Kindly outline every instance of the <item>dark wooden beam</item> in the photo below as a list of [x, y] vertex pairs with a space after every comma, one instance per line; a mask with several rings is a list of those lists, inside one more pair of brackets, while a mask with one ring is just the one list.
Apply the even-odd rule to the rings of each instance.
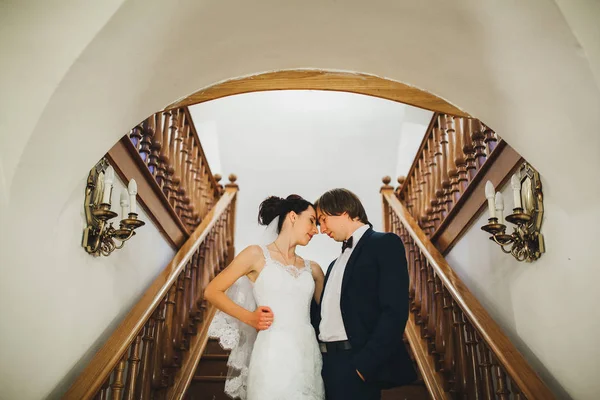
[[135, 179], [138, 187], [138, 199], [141, 205], [165, 238], [176, 251], [185, 243], [190, 234], [185, 226], [173, 209], [152, 175], [140, 157], [127, 135], [126, 135], [110, 149], [106, 156], [121, 179], [126, 183], [133, 178]]
[[483, 165], [451, 211], [430, 239], [440, 252], [445, 256], [477, 219], [486, 206], [485, 189], [485, 183], [489, 180], [498, 188], [505, 184], [523, 161], [522, 157], [504, 141], [500, 141], [497, 146]]

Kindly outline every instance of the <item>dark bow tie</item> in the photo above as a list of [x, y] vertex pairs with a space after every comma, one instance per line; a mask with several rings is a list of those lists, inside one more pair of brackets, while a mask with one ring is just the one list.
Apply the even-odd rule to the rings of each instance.
[[345, 250], [346, 249], [352, 249], [353, 245], [353, 237], [351, 236], [350, 238], [344, 241], [343, 240], [342, 249], [342, 254]]

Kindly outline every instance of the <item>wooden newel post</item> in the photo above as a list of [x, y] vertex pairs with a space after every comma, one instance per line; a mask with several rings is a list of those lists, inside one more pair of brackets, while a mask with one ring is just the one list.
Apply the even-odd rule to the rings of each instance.
[[235, 229], [236, 203], [236, 195], [239, 190], [239, 187], [236, 182], [238, 177], [234, 174], [229, 174], [229, 181], [231, 182], [225, 185], [225, 192], [230, 193], [234, 196], [231, 203], [230, 208], [230, 212], [228, 217], [227, 242], [227, 265], [232, 261], [235, 255], [234, 239]]
[[382, 196], [383, 216], [383, 226], [385, 232], [391, 232], [391, 225], [390, 212], [388, 203], [385, 198], [385, 194], [394, 194], [394, 188], [390, 184], [391, 180], [391, 176], [386, 176], [382, 178], [383, 185], [380, 190]]

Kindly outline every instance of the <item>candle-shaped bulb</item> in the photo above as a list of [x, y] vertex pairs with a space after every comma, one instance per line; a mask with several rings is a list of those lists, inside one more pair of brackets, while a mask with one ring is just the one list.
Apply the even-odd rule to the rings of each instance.
[[503, 198], [500, 192], [497, 192], [495, 196], [495, 205], [496, 217], [497, 217], [500, 224], [504, 224], [503, 213], [504, 209], [504, 205]]
[[130, 213], [137, 213], [136, 194], [137, 196], [137, 185], [135, 180], [132, 178], [129, 182], [128, 186], [128, 190], [130, 199]]
[[520, 176], [519, 172], [516, 172], [511, 178], [511, 185], [513, 192], [514, 208], [522, 208], [521, 199], [521, 187]]
[[104, 189], [102, 203], [107, 204], [111, 204], [111, 198], [112, 188], [114, 180], [114, 170], [112, 166], [108, 166], [108, 167], [105, 172], [104, 177]]
[[488, 202], [488, 207], [490, 218], [495, 218], [495, 189], [492, 183], [488, 180], [486, 183], [485, 188], [485, 195]]
[[129, 204], [128, 191], [124, 189], [121, 193], [120, 198], [120, 204], [122, 211], [122, 219], [124, 219], [128, 218], [129, 208]]

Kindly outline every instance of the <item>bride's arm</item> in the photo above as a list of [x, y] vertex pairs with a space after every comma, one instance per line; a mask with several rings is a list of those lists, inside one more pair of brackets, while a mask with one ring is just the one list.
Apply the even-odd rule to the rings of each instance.
[[320, 304], [324, 283], [324, 275], [322, 270], [320, 266], [316, 263], [311, 261], [311, 267], [312, 273], [315, 283], [314, 298], [317, 304]]
[[245, 249], [220, 273], [209, 283], [205, 290], [204, 294], [205, 298], [217, 308], [223, 312], [259, 330], [267, 329], [271, 324], [273, 320], [273, 314], [270, 308], [265, 306], [260, 306], [253, 312], [249, 311], [233, 302], [225, 293], [239, 278], [255, 270], [256, 266], [263, 257], [260, 247], [256, 246], [250, 246]]

